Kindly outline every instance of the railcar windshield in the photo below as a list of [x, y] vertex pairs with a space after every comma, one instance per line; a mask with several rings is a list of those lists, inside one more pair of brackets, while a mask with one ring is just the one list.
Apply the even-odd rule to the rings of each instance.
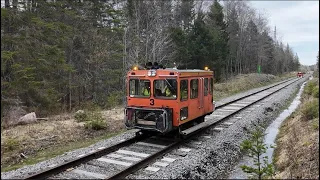
[[177, 97], [177, 80], [175, 79], [162, 79], [160, 80], [154, 80], [154, 96], [155, 98], [168, 99], [176, 99]]
[[150, 97], [151, 93], [150, 82], [149, 80], [139, 79], [130, 79], [129, 82], [129, 91], [130, 97]]

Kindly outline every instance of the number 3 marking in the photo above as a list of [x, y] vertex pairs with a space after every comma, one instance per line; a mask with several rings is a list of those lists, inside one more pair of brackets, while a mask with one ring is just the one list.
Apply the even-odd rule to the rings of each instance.
[[150, 105], [154, 105], [154, 99], [150, 99]]

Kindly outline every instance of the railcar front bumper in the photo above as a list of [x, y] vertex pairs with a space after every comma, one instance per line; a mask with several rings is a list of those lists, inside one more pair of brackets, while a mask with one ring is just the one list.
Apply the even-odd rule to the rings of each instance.
[[145, 130], [153, 131], [157, 131], [161, 133], [166, 133], [171, 131], [172, 129], [172, 109], [168, 108], [154, 109], [149, 108], [131, 107], [126, 107], [125, 110], [125, 124], [127, 128], [127, 129], [131, 129], [135, 128]]

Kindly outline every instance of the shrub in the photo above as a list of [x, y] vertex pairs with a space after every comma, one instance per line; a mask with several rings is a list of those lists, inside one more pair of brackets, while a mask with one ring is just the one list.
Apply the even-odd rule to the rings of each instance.
[[15, 150], [19, 145], [19, 143], [16, 139], [12, 138], [7, 138], [9, 139], [5, 140], [4, 149], [10, 151]]
[[315, 86], [317, 87], [314, 87], [312, 92], [312, 96], [316, 98], [319, 98], [319, 86]]
[[107, 128], [107, 125], [103, 118], [101, 113], [96, 111], [92, 112], [90, 112], [88, 118], [87, 116], [87, 120], [85, 124], [85, 128], [89, 129], [98, 130], [104, 129]]
[[315, 130], [319, 130], [319, 118], [315, 119], [312, 121], [312, 128]]
[[313, 118], [319, 117], [319, 113], [318, 108], [319, 110], [319, 104], [318, 99], [314, 99], [312, 100], [307, 102], [302, 106], [301, 110], [303, 118], [303, 119], [308, 120], [315, 119]]
[[107, 128], [107, 126], [105, 122], [100, 120], [92, 120], [94, 121], [90, 121], [86, 122], [85, 127], [87, 129], [99, 130]]
[[314, 80], [310, 80], [306, 85], [304, 89], [304, 94], [311, 95], [312, 95], [313, 91], [313, 90], [317, 85], [318, 84], [318, 80], [316, 79], [312, 79]]
[[86, 112], [82, 110], [80, 110], [76, 112], [74, 117], [78, 123], [79, 122], [87, 121], [88, 116]]

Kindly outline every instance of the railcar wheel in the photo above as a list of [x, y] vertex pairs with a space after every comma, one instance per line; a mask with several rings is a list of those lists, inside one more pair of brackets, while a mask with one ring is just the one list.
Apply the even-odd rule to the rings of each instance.
[[174, 140], [178, 140], [182, 139], [181, 132], [180, 134], [181, 130], [180, 127], [176, 132], [175, 130], [174, 136]]
[[199, 124], [203, 122], [204, 122], [205, 118], [205, 116], [204, 116], [197, 118], [196, 122]]

